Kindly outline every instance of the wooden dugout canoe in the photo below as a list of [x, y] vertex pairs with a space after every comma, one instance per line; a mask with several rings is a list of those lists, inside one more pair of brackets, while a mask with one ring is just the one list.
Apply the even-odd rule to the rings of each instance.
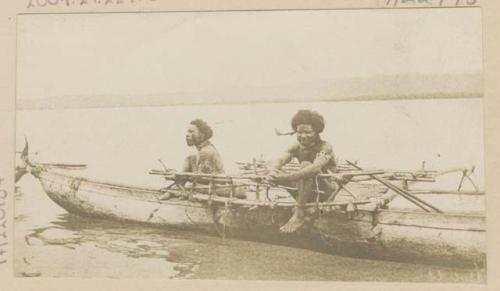
[[369, 203], [361, 203], [354, 212], [346, 212], [345, 203], [321, 205], [304, 228], [292, 234], [283, 234], [279, 232], [279, 227], [287, 222], [292, 214], [292, 205], [285, 203], [268, 203], [239, 199], [235, 200], [195, 193], [194, 200], [182, 200], [175, 198], [167, 200], [158, 199], [164, 194], [158, 189], [122, 185], [89, 179], [54, 171], [46, 167], [34, 167], [30, 171], [39, 181], [50, 199], [70, 213], [88, 217], [110, 219], [126, 222], [136, 222], [159, 226], [214, 233], [225, 236], [301, 247], [339, 254], [402, 261], [431, 263], [461, 266], [484, 266], [486, 259], [485, 251], [486, 239], [485, 215], [466, 213], [431, 213], [415, 210], [380, 209]]

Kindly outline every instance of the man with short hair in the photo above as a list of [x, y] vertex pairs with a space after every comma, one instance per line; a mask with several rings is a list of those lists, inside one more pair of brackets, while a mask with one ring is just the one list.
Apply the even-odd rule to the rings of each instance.
[[188, 172], [210, 174], [223, 174], [224, 172], [223, 162], [218, 152], [213, 144], [209, 141], [213, 134], [211, 127], [204, 121], [200, 119], [196, 119], [191, 121], [186, 134], [186, 142], [188, 146], [194, 146], [198, 150], [197, 154], [191, 155], [186, 158], [184, 168], [184, 172]]
[[[313, 193], [316, 188], [316, 175], [323, 173], [335, 172], [336, 167], [334, 153], [331, 145], [320, 138], [320, 134], [324, 129], [325, 124], [324, 119], [321, 115], [316, 112], [308, 110], [299, 110], [293, 117], [291, 121], [291, 125], [297, 136], [298, 143], [293, 145], [278, 159], [273, 164], [268, 179], [272, 182], [279, 184], [288, 186], [292, 185], [296, 187], [297, 191], [290, 191], [290, 193], [296, 200], [298, 205], [293, 215], [287, 223], [279, 229], [283, 232], [294, 232], [300, 228], [304, 223], [305, 209], [305, 204], [313, 201], [314, 197]], [[334, 192], [336, 187], [329, 178], [320, 178], [318, 188], [327, 195]], [[280, 171], [282, 166], [293, 160], [291, 159], [297, 159], [300, 164], [300, 169], [292, 173], [284, 173]]]
[[[204, 121], [200, 119], [191, 121], [186, 134], [186, 141], [187, 145], [196, 147], [197, 153], [189, 156], [186, 158], [183, 170], [185, 172], [191, 173], [208, 174], [221, 175], [225, 174], [222, 160], [214, 145], [209, 141], [213, 134], [211, 127]], [[213, 194], [227, 197], [233, 194], [235, 198], [245, 198], [245, 188], [240, 185], [233, 185], [233, 187], [226, 183], [220, 181], [215, 185]], [[178, 182], [179, 183], [184, 185], [187, 180], [193, 182], [194, 180], [198, 184], [206, 185], [210, 183], [210, 178], [194, 177], [186, 179], [186, 176], [181, 176]], [[208, 194], [208, 189], [199, 186], [198, 192]], [[189, 187], [195, 187], [195, 185], [190, 183]]]
[[[209, 141], [213, 134], [211, 127], [204, 121], [200, 119], [195, 119], [190, 122], [185, 137], [187, 145], [196, 147], [197, 153], [189, 155], [185, 160], [183, 172], [197, 174], [224, 174], [224, 170], [222, 160], [214, 145]], [[184, 174], [180, 174], [175, 177], [176, 184], [188, 187], [195, 187], [197, 183], [205, 185], [209, 183], [209, 179], [201, 177], [197, 177]], [[165, 193], [159, 200], [169, 200], [172, 194], [166, 189]], [[188, 196], [178, 196], [178, 198], [183, 199], [188, 198]], [[202, 193], [207, 191], [205, 191], [201, 188], [197, 190]]]

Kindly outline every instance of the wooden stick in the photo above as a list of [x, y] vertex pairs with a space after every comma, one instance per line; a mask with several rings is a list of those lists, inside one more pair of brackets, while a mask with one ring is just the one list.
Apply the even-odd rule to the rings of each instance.
[[77, 169], [85, 168], [88, 166], [84, 164], [69, 164], [51, 163], [36, 163], [37, 166], [48, 167], [65, 168], [79, 168]]
[[344, 189], [344, 186], [350, 182], [353, 178], [354, 177], [348, 177], [346, 182], [345, 184], [337, 183], [338, 187], [339, 186], [330, 196], [327, 200], [327, 202], [333, 201], [339, 192], [343, 189]]
[[364, 176], [370, 176], [380, 174], [385, 174], [386, 172], [381, 170], [371, 171], [364, 171], [360, 170], [362, 171], [356, 171], [338, 174], [339, 173], [327, 174], [319, 174], [316, 176], [321, 177], [340, 177], [338, 176], [345, 177]]
[[[211, 200], [212, 202], [225, 204], [227, 202], [231, 201], [231, 204], [235, 205], [248, 206], [262, 206], [275, 207], [273, 206], [282, 207], [294, 207], [298, 204], [295, 202], [281, 202], [279, 201], [273, 202], [258, 200], [252, 200], [222, 197], [220, 196], [214, 195], [211, 197], [205, 194], [193, 194], [193, 198], [197, 200], [203, 201], [207, 201]], [[361, 201], [345, 202], [322, 202], [318, 203], [314, 202], [305, 204], [305, 207], [320, 207], [341, 206], [345, 206], [350, 203], [357, 205], [368, 204], [374, 202], [370, 200], [359, 200]]]
[[453, 195], [463, 195], [478, 196], [485, 195], [485, 192], [473, 191], [469, 191], [443, 190], [410, 190], [409, 192], [414, 195], [427, 194], [435, 194], [444, 195], [448, 194]]
[[[395, 180], [399, 181], [404, 180], [411, 182], [435, 182], [435, 179], [431, 178], [417, 178], [409, 179], [402, 177], [394, 177], [393, 175], [389, 174], [381, 175], [379, 175], [383, 178], [389, 180]], [[357, 176], [352, 179], [353, 182], [360, 182], [374, 180], [372, 179], [374, 178], [370, 177]]]
[[[382, 178], [372, 175], [373, 178], [395, 192], [399, 194], [422, 209], [427, 212], [431, 212], [429, 210], [425, 208], [422, 204], [430, 208], [436, 212], [441, 213], [442, 213], [442, 211], [436, 207], [424, 201], [413, 195]], [[350, 164], [360, 170], [362, 170], [362, 168], [351, 162], [347, 161]]]
[[231, 178], [234, 179], [244, 179], [242, 180], [249, 179], [264, 179], [266, 176], [255, 175], [251, 176], [241, 176], [231, 175], [209, 174], [200, 173], [184, 172], [167, 172], [159, 170], [151, 170], [149, 173], [153, 175], [172, 176], [177, 176], [196, 177], [209, 178], [213, 178], [217, 180], [225, 180], [229, 181]]

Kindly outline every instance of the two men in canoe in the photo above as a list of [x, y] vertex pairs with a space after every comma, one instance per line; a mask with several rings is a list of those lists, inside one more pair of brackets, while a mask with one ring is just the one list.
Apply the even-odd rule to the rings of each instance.
[[[320, 135], [323, 131], [325, 126], [324, 118], [316, 112], [308, 110], [300, 110], [292, 117], [291, 126], [297, 137], [297, 143], [288, 148], [279, 158], [274, 161], [267, 179], [270, 183], [293, 187], [297, 189], [289, 192], [298, 203], [292, 218], [279, 230], [283, 232], [294, 232], [304, 224], [305, 210], [306, 203], [314, 201], [316, 195], [320, 195], [320, 201], [335, 191], [336, 186], [330, 178], [316, 178], [317, 174], [335, 172], [336, 165], [332, 146], [327, 142], [321, 139]], [[185, 172], [209, 174], [224, 174], [222, 161], [219, 154], [213, 145], [209, 141], [213, 134], [212, 129], [203, 121], [198, 119], [191, 122], [186, 134], [186, 141], [189, 146], [195, 146], [198, 151], [196, 155], [187, 157], [184, 168]], [[298, 171], [291, 173], [284, 173], [280, 168], [294, 159], [298, 160], [300, 167]]]

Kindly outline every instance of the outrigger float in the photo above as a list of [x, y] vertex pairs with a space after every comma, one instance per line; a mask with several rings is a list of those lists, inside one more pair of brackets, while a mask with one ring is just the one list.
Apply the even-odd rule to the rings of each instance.
[[[223, 236], [307, 248], [335, 254], [391, 260], [451, 265], [485, 266], [486, 229], [484, 212], [456, 211], [443, 211], [422, 198], [436, 196], [446, 200], [464, 197], [484, 199], [484, 193], [480, 192], [470, 176], [474, 169], [456, 169], [452, 171], [440, 172], [424, 170], [411, 171], [363, 170], [355, 163], [348, 162], [338, 167], [338, 173], [316, 177], [336, 175], [342, 176], [346, 182], [328, 198], [307, 204], [308, 217], [306, 225], [293, 234], [280, 233], [279, 228], [289, 220], [296, 204], [279, 186], [268, 183], [264, 178], [267, 170], [265, 162], [239, 163], [241, 175], [212, 175], [176, 172], [171, 170], [153, 170], [149, 173], [173, 182], [167, 188], [159, 189], [118, 184], [90, 179], [71, 174], [68, 170], [83, 169], [86, 165], [79, 165], [32, 163], [28, 157], [28, 143], [20, 156], [24, 165], [16, 167], [16, 181], [28, 172], [38, 179], [49, 198], [70, 213], [86, 217], [108, 219], [213, 233]], [[424, 182], [433, 182], [438, 175], [458, 171], [463, 173], [457, 191], [419, 190], [410, 190], [409, 184]], [[418, 207], [411, 209], [391, 208], [394, 201], [403, 198]], [[465, 180], [469, 180], [475, 191], [465, 191], [461, 189]], [[284, 167], [285, 172], [297, 170], [298, 164], [289, 164]], [[246, 191], [245, 198], [238, 198], [237, 192]], [[188, 180], [193, 183], [179, 183], [178, 180]], [[202, 178], [206, 183], [197, 183]], [[317, 188], [316, 196], [322, 193]]]

